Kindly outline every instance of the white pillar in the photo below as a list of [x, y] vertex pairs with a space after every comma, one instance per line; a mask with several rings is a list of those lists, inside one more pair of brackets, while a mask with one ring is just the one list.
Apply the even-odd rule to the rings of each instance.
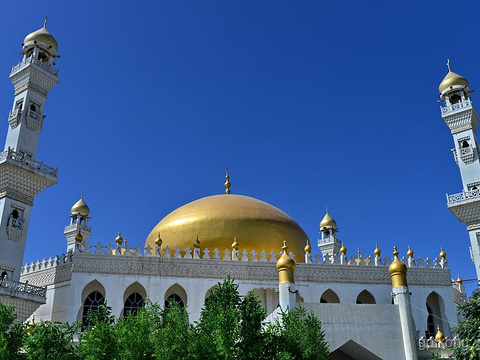
[[405, 357], [406, 360], [417, 360], [416, 330], [412, 314], [409, 291], [407, 286], [401, 286], [392, 288], [392, 293], [395, 305], [398, 305], [402, 333]]

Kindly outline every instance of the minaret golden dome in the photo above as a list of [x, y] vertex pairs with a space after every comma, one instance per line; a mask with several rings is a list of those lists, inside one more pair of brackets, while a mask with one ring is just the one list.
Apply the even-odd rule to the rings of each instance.
[[374, 254], [376, 257], [380, 257], [381, 255], [381, 251], [378, 246], [378, 244], [376, 244], [376, 246], [374, 250]]
[[88, 206], [83, 199], [83, 194], [81, 198], [81, 199], [76, 202], [72, 207], [71, 210], [71, 214], [75, 214], [80, 213], [84, 214], [88, 216], [90, 212], [90, 210]]
[[340, 249], [341, 250], [339, 250], [342, 255], [346, 256], [347, 252], [347, 248], [345, 247], [343, 242], [342, 241], [342, 245]]
[[436, 339], [437, 343], [443, 343], [445, 340], [444, 334], [440, 331], [440, 328], [438, 324], [437, 326], [437, 332], [435, 336], [435, 341]]
[[410, 245], [409, 244], [408, 249], [407, 253], [406, 253], [409, 258], [413, 258], [414, 257], [414, 253], [411, 249]]
[[119, 230], [117, 237], [115, 239], [116, 244], [120, 246], [121, 244], [122, 246], [123, 240], [122, 236], [121, 238], [121, 233]]
[[276, 267], [279, 274], [279, 282], [284, 283], [288, 282], [290, 283], [294, 283], [294, 274], [295, 262], [288, 254], [288, 248], [284, 240], [284, 244], [282, 248], [283, 252], [281, 256], [276, 263]]
[[334, 227], [338, 226], [337, 225], [335, 221], [330, 215], [328, 212], [326, 214], [320, 223], [320, 228], [328, 226]]
[[51, 46], [55, 51], [55, 52], [58, 51], [58, 44], [56, 40], [55, 39], [46, 28], [47, 23], [47, 19], [46, 19], [42, 28], [31, 33], [26, 36], [23, 42], [25, 44], [26, 44], [31, 41], [43, 42]]
[[467, 79], [460, 75], [453, 72], [449, 70], [449, 71], [445, 77], [442, 81], [439, 86], [439, 92], [441, 93], [452, 86], [460, 85], [469, 87], [469, 83]]
[[390, 275], [392, 280], [392, 288], [399, 287], [406, 287], [407, 285], [406, 277], [407, 271], [407, 267], [398, 257], [398, 253], [397, 248], [395, 245], [393, 254], [394, 258], [388, 269]]

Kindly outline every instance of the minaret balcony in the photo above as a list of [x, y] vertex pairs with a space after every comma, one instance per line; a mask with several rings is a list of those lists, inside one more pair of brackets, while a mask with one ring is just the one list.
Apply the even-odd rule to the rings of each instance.
[[26, 118], [26, 125], [29, 130], [36, 131], [40, 130], [42, 127], [45, 116], [42, 116], [39, 112], [29, 109]]
[[456, 194], [448, 195], [447, 193], [447, 205], [450, 211], [456, 216], [458, 220], [467, 224], [467, 225], [475, 223], [476, 224], [480, 223], [480, 189], [474, 189], [476, 190], [465, 191]]
[[15, 73], [19, 71], [32, 64], [54, 76], [58, 76], [58, 69], [54, 69], [52, 66], [47, 63], [37, 59], [34, 59], [32, 55], [31, 57], [28, 58], [19, 62], [18, 64], [13, 66], [11, 72], [10, 76]]
[[27, 154], [15, 152], [15, 151], [9, 148], [9, 149], [0, 153], [0, 164], [4, 162], [12, 163], [24, 167], [29, 170], [34, 172], [38, 171], [46, 175], [54, 178], [56, 183], [56, 178], [58, 174], [58, 168], [53, 168], [46, 165], [42, 162], [37, 161]]
[[8, 121], [12, 129], [16, 128], [20, 122], [22, 112], [21, 109], [17, 109], [11, 110], [9, 114]]
[[442, 115], [459, 110], [465, 108], [472, 107], [471, 101], [469, 100], [466, 100], [458, 102], [457, 103], [444, 106], [442, 106], [440, 107]]
[[86, 233], [91, 233], [91, 228], [84, 225], [72, 224], [65, 226], [64, 234], [65, 233], [71, 232], [73, 231], [78, 232], [78, 230], [79, 230]]

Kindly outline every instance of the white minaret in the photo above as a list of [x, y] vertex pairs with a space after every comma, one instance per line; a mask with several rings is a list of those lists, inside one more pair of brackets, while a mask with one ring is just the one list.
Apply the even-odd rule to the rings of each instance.
[[327, 209], [326, 214], [320, 223], [319, 229], [320, 237], [318, 240], [318, 246], [323, 255], [333, 256], [335, 254], [339, 254], [340, 249], [342, 245], [341, 241], [337, 238], [336, 234], [338, 231], [337, 225], [334, 219], [330, 215]]
[[279, 259], [277, 261], [276, 266], [279, 277], [279, 304], [282, 311], [286, 311], [292, 309], [296, 306], [296, 296], [298, 292], [295, 288], [294, 273], [295, 266], [295, 262], [288, 254], [288, 248], [284, 240], [284, 244], [282, 248], [283, 252]]
[[15, 89], [13, 105], [8, 117], [8, 131], [4, 150], [0, 155], [0, 273], [6, 273], [9, 278], [18, 281], [22, 264], [31, 208], [34, 202], [34, 197], [46, 188], [57, 182], [57, 169], [52, 168], [35, 159], [39, 136], [45, 116], [43, 115], [46, 98], [50, 90], [58, 81], [58, 70], [53, 68], [58, 46], [56, 41], [46, 28], [46, 20], [44, 27], [30, 34], [25, 38], [22, 49], [23, 59], [17, 65], [13, 66], [10, 77]]
[[479, 120], [476, 111], [471, 102], [469, 84], [467, 79], [451, 71], [449, 61], [447, 64], [449, 71], [439, 86], [440, 98], [444, 105], [440, 106], [443, 120], [449, 128], [453, 136], [454, 144], [453, 154], [460, 171], [464, 190], [459, 194], [447, 195], [448, 207], [459, 220], [467, 225], [471, 244], [470, 250], [472, 259], [475, 264], [477, 279], [480, 279], [480, 165], [476, 130]]
[[88, 206], [83, 199], [83, 194], [80, 200], [79, 200], [72, 206], [70, 216], [70, 224], [65, 227], [64, 234], [67, 240], [67, 251], [75, 251], [75, 244], [78, 243], [84, 244], [87, 241], [91, 234], [91, 229], [88, 225], [90, 210]]

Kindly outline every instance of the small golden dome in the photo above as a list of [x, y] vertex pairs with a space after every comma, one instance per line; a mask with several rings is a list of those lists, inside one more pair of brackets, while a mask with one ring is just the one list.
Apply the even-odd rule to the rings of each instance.
[[380, 257], [381, 255], [381, 251], [378, 246], [378, 245], [377, 243], [374, 251], [374, 255], [377, 257]]
[[199, 240], [198, 235], [197, 235], [196, 239], [193, 243], [194, 248], [199, 248], [201, 244]]
[[120, 244], [121, 246], [123, 242], [123, 238], [121, 236], [121, 232], [118, 232], [118, 234], [116, 238], [115, 239], [116, 244], [120, 246]]
[[233, 249], [238, 250], [239, 246], [238, 242], [237, 241], [236, 237], [234, 237], [234, 240], [231, 246]]
[[284, 240], [284, 244], [282, 248], [283, 252], [276, 264], [276, 267], [279, 274], [279, 283], [288, 283], [286, 282], [294, 283], [294, 275], [295, 261], [289, 256], [288, 252], [288, 248]]
[[80, 232], [75, 236], [75, 240], [77, 243], [81, 243], [83, 241], [83, 237], [81, 233]]
[[413, 258], [414, 257], [414, 253], [411, 249], [410, 245], [409, 244], [408, 249], [407, 253], [406, 253], [409, 258]]
[[443, 343], [445, 340], [444, 334], [440, 331], [440, 328], [438, 324], [437, 326], [437, 332], [435, 336], [435, 341], [436, 339], [437, 343]]
[[90, 212], [90, 210], [88, 206], [83, 199], [83, 195], [80, 200], [79, 200], [72, 206], [71, 210], [71, 214], [75, 214], [80, 213], [88, 216]]
[[392, 279], [392, 287], [407, 286], [406, 278], [407, 270], [407, 266], [398, 258], [398, 254], [397, 247], [394, 247], [394, 253], [393, 251], [394, 258], [388, 269], [390, 275]]
[[461, 285], [463, 284], [463, 280], [461, 278], [459, 274], [457, 274], [457, 281], [456, 279], [457, 284]]
[[157, 246], [161, 246], [163, 242], [160, 236], [160, 233], [158, 233], [158, 235], [155, 241], [155, 245]]
[[439, 92], [441, 93], [452, 86], [461, 85], [468, 86], [469, 85], [468, 80], [460, 75], [455, 73], [451, 71], [450, 70], [442, 81], [439, 86]]
[[336, 223], [334, 219], [332, 218], [328, 212], [326, 214], [320, 223], [320, 228], [328, 226], [335, 227], [336, 227]]
[[346, 256], [347, 252], [347, 248], [345, 247], [343, 242], [342, 241], [342, 245], [340, 249], [341, 250], [339, 250], [342, 255]]
[[444, 260], [446, 260], [447, 255], [444, 251], [442, 246], [441, 249], [441, 251], [439, 255], [440, 258]]
[[312, 248], [311, 248], [309, 240], [307, 240], [307, 243], [304, 249], [305, 253], [307, 254], [311, 254], [312, 250]]
[[42, 28], [31, 33], [26, 36], [23, 42], [25, 44], [30, 41], [34, 41], [41, 42], [45, 43], [51, 46], [55, 51], [55, 52], [58, 51], [58, 44], [56, 40], [55, 39], [46, 28], [46, 24]]

